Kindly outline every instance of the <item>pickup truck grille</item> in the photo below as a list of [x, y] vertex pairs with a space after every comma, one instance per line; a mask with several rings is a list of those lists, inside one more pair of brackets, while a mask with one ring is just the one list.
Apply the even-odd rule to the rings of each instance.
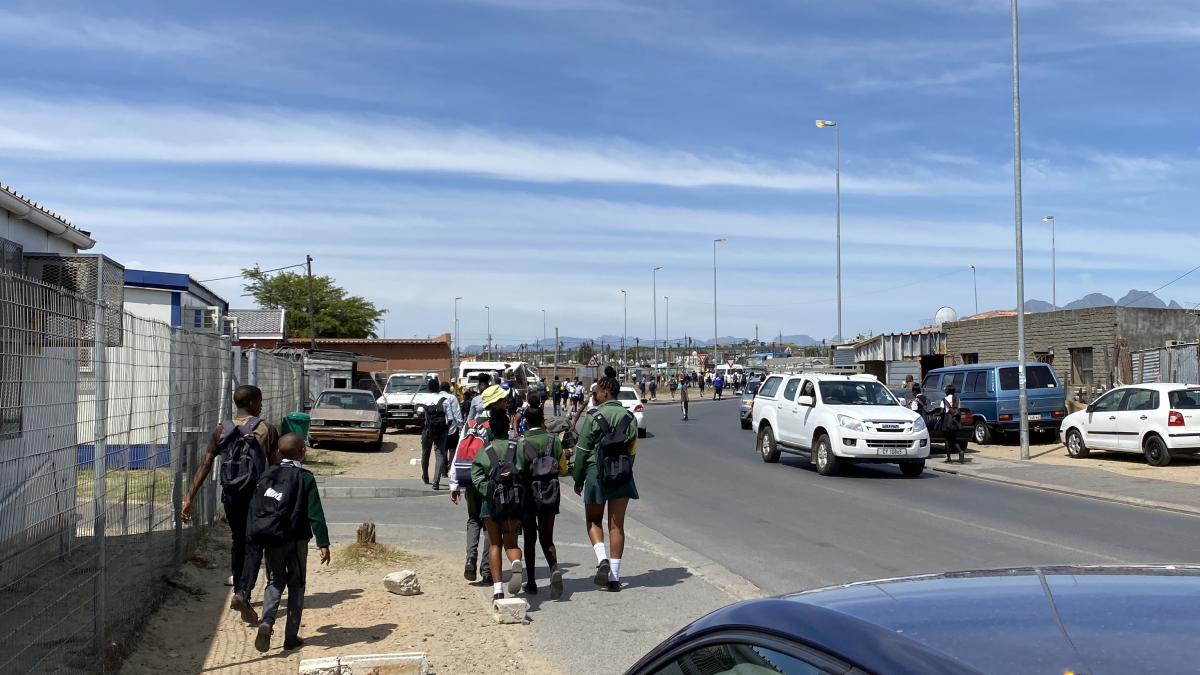
[[388, 410], [414, 410], [414, 405], [410, 404], [388, 404], [387, 407]]
[[910, 433], [912, 425], [911, 422], [900, 420], [867, 420], [866, 424], [871, 432], [887, 433]]
[[913, 445], [911, 441], [874, 440], [866, 440], [867, 447], [871, 448], [908, 449]]

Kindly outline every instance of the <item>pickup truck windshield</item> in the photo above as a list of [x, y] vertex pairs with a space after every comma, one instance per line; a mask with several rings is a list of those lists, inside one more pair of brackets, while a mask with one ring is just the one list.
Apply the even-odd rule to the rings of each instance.
[[852, 381], [828, 381], [819, 383], [820, 391], [823, 402], [828, 405], [899, 405], [892, 395], [879, 382]]
[[400, 393], [418, 393], [424, 389], [425, 379], [423, 376], [418, 375], [414, 376], [406, 376], [389, 378], [384, 392], [385, 394]]
[[376, 410], [376, 403], [371, 395], [362, 393], [345, 393], [323, 392], [316, 402], [316, 408], [333, 408], [351, 410]]

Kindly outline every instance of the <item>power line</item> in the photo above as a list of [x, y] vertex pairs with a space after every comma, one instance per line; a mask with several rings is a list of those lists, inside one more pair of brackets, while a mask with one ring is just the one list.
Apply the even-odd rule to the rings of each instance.
[[1200, 269], [1200, 265], [1197, 265], [1183, 274], [1151, 291], [1142, 294], [1129, 301], [1120, 304], [1117, 306], [1128, 306], [1135, 302], [1152, 295], [1186, 277]]
[[[257, 270], [263, 274], [301, 267], [305, 267], [306, 262], [268, 270]], [[200, 283], [205, 283], [215, 281], [243, 278], [245, 274], [240, 274], [236, 275], [210, 279], [200, 280]]]

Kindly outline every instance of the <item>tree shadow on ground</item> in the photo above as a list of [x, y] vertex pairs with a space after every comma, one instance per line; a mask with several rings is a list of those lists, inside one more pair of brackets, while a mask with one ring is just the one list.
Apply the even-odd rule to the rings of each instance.
[[335, 624], [330, 624], [316, 628], [317, 634], [304, 638], [307, 645], [319, 646], [329, 648], [345, 647], [360, 644], [369, 644], [386, 640], [399, 624], [389, 623], [381, 623], [373, 626], [359, 627], [346, 627]]
[[354, 589], [343, 589], [331, 592], [314, 593], [306, 596], [304, 602], [304, 609], [321, 609], [334, 607], [348, 600], [352, 600], [360, 598], [363, 594], [363, 589], [356, 588]]

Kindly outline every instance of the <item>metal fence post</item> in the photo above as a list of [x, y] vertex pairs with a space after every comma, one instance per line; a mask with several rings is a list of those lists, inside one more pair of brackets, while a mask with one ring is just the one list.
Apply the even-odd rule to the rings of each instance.
[[108, 386], [106, 348], [106, 328], [103, 324], [104, 303], [94, 301], [93, 329], [94, 333], [93, 358], [93, 370], [95, 382], [95, 418], [93, 430], [94, 507], [95, 511], [94, 534], [97, 567], [94, 583], [95, 590], [93, 639], [97, 654], [100, 673], [105, 671], [106, 633], [106, 519], [106, 489], [107, 455], [106, 433]]
[[258, 386], [258, 348], [251, 348], [248, 355], [248, 365], [247, 384], [254, 386]]

